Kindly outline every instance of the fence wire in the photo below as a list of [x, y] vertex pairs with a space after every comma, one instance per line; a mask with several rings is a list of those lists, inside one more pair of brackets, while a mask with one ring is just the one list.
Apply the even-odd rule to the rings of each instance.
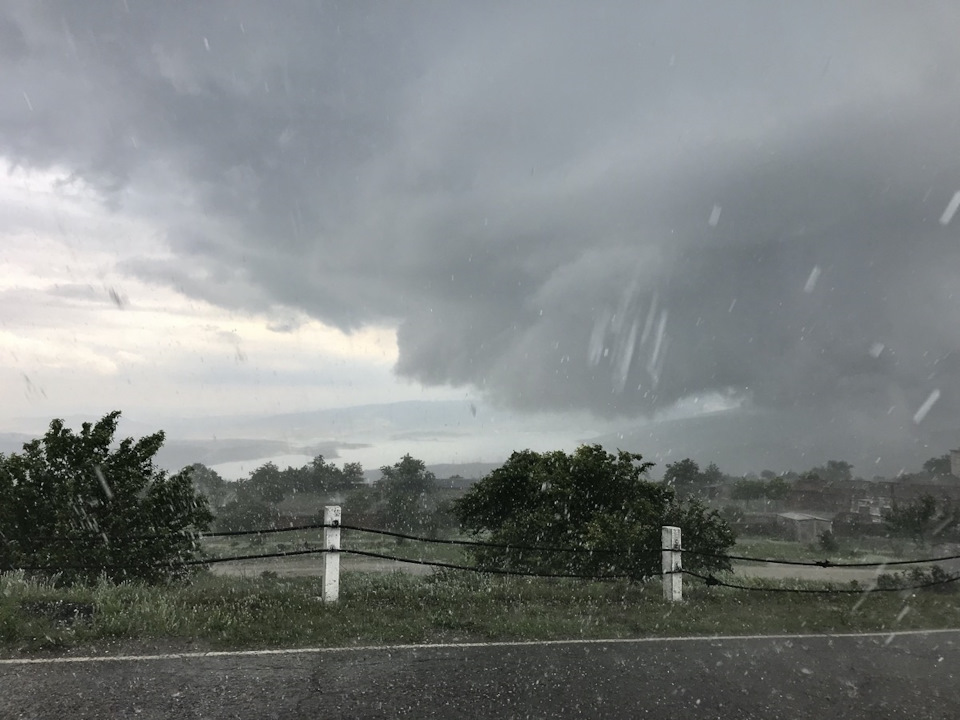
[[[109, 570], [203, 566], [231, 562], [301, 556], [335, 552], [410, 564], [490, 574], [532, 577], [601, 580], [632, 579], [626, 574], [585, 575], [572, 573], [544, 573], [504, 568], [480, 567], [433, 560], [406, 558], [373, 551], [345, 548], [334, 551], [322, 548], [303, 549], [194, 559], [152, 564], [101, 564], [50, 566], [38, 565], [19, 565], [0, 568], [4, 571], [15, 570], [38, 572]], [[339, 529], [431, 544], [487, 548], [527, 552], [587, 554], [599, 554], [625, 558], [630, 553], [618, 550], [510, 544], [479, 540], [436, 538], [344, 523], [310, 523], [293, 526], [201, 533], [185, 531], [128, 536], [139, 541], [182, 535], [200, 539], [224, 537], [255, 536], [311, 530]], [[766, 563], [778, 565], [829, 568], [878, 568], [917, 565], [960, 560], [960, 554], [915, 559], [872, 562], [842, 562], [830, 560], [791, 560], [709, 552], [680, 548], [661, 548], [661, 551], [678, 552], [692, 556], [730, 561]], [[720, 579], [712, 574], [703, 574], [688, 570], [677, 570], [699, 580], [708, 586], [718, 586], [747, 591], [816, 594], [860, 594], [866, 592], [902, 592], [950, 584], [960, 580], [960, 574], [907, 586], [856, 588], [793, 588], [746, 585]], [[55, 538], [69, 543], [73, 538]], [[654, 573], [647, 577], [661, 576], [665, 573]]]
[[201, 558], [154, 564], [108, 564], [64, 565], [51, 566], [45, 565], [20, 565], [2, 568], [0, 571], [59, 572], [67, 570], [74, 571], [97, 571], [152, 568], [179, 568], [248, 560], [268, 559], [329, 553], [349, 554], [403, 563], [488, 574], [530, 577], [598, 580], [613, 580], [632, 579], [628, 574], [587, 575], [568, 573], [549, 573], [526, 571], [503, 568], [488, 568], [438, 561], [401, 557], [383, 553], [348, 548], [332, 549], [320, 548], [266, 553], [236, 555], [211, 558]]
[[[730, 554], [717, 554], [680, 548], [682, 553], [694, 556], [748, 562], [755, 562], [784, 565], [829, 568], [875, 568], [891, 566], [903, 566], [956, 560], [960, 560], [960, 554], [927, 558], [891, 561], [858, 562], [839, 562], [828, 559], [811, 561], [762, 558]], [[663, 550], [673, 550], [671, 547]]]
[[683, 574], [699, 579], [707, 586], [716, 586], [748, 591], [772, 593], [783, 593], [833, 595], [839, 594], [848, 595], [856, 594], [860, 595], [875, 592], [906, 592], [944, 585], [960, 581], [960, 575], [957, 575], [912, 585], [880, 587], [875, 583], [862, 588], [796, 588], [746, 585], [719, 579], [714, 575], [705, 575], [682, 569]]

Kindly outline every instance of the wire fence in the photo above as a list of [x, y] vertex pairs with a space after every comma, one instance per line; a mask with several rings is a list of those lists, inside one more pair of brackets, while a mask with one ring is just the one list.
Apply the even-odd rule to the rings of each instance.
[[[604, 555], [614, 558], [625, 558], [629, 553], [616, 550], [582, 547], [564, 547], [501, 543], [477, 539], [439, 538], [336, 522], [332, 523], [312, 523], [292, 526], [215, 532], [162, 532], [131, 536], [127, 539], [142, 541], [185, 535], [195, 539], [268, 535], [312, 530], [337, 529], [429, 544], [526, 552]], [[412, 558], [357, 548], [307, 548], [281, 551], [178, 560], [154, 565], [161, 568], [180, 568], [236, 562], [336, 553], [430, 567], [495, 575], [592, 580], [629, 580], [637, 578], [626, 573], [588, 574], [532, 571], [500, 567], [479, 566], [419, 558]], [[861, 594], [865, 592], [901, 592], [947, 585], [960, 581], [960, 574], [937, 577], [912, 584], [892, 584], [880, 587], [875, 579], [869, 586], [845, 588], [835, 587], [812, 588], [745, 584], [687, 569], [649, 573], [647, 578], [679, 573], [700, 580], [707, 586], [757, 592], [816, 594]], [[960, 554], [902, 560], [863, 562], [844, 562], [829, 560], [793, 560], [708, 552], [681, 548], [662, 548], [663, 552], [678, 551], [686, 555], [730, 562], [753, 562], [788, 566], [830, 568], [876, 568], [879, 572], [889, 567], [914, 566], [960, 560]], [[46, 572], [136, 569], [143, 566], [134, 564], [42, 565], [17, 565], [0, 567], [2, 571], [16, 570]]]

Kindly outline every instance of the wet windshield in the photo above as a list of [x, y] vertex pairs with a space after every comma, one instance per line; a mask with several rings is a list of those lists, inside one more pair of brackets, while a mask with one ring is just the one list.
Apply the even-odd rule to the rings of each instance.
[[[949, 626], [944, 604], [911, 611], [898, 593], [867, 619], [860, 618], [863, 589], [952, 582], [960, 536], [960, 88], [958, 82], [960, 7], [947, 3], [610, 3], [32, 2], [13, 0], [0, 9], [0, 499], [0, 557], [12, 615], [47, 624], [9, 632], [13, 648], [88, 647], [116, 634], [134, 647], [144, 636], [105, 623], [96, 583], [216, 583], [246, 580], [317, 583], [333, 505], [342, 510], [343, 572], [364, 572], [372, 598], [396, 569], [410, 582], [456, 575], [453, 604], [475, 602], [469, 582], [535, 582], [496, 574], [601, 577], [569, 615], [607, 618], [533, 633], [538, 638], [902, 629]], [[716, 584], [837, 591], [835, 616], [791, 613], [707, 625], [615, 626], [592, 593], [622, 579], [660, 603], [663, 572], [680, 574], [697, 599], [746, 597]], [[357, 621], [364, 630], [307, 634], [317, 644], [528, 638], [527, 631], [459, 625], [410, 634]], [[256, 642], [211, 627], [150, 631], [178, 648], [187, 636], [232, 648], [304, 644], [288, 626]], [[64, 628], [34, 606], [61, 584], [89, 589], [55, 598], [90, 618]], [[663, 526], [682, 528], [684, 559], [667, 557]], [[492, 543], [420, 547], [411, 537]], [[324, 597], [329, 586], [284, 587], [298, 597]], [[887, 567], [886, 562], [947, 557], [935, 565]], [[302, 527], [291, 536], [255, 534], [255, 530]]]

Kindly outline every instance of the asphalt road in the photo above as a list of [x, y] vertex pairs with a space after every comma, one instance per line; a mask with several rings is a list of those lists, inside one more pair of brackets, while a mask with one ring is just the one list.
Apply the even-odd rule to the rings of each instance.
[[264, 655], [230, 655], [64, 663], [0, 664], [0, 718], [285, 718], [738, 718], [960, 718], [960, 631], [889, 636], [820, 636], [545, 644], [512, 644], [340, 650]]

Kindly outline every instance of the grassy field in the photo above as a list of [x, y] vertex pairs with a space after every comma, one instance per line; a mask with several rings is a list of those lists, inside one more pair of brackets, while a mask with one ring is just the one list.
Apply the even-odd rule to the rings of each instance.
[[960, 627], [958, 595], [925, 591], [826, 596], [752, 592], [705, 586], [692, 579], [685, 583], [685, 602], [669, 606], [662, 600], [659, 582], [639, 584], [492, 577], [449, 571], [422, 578], [404, 574], [343, 573], [340, 604], [329, 606], [319, 601], [320, 585], [316, 578], [234, 578], [200, 574], [192, 582], [164, 587], [103, 583], [97, 586], [60, 589], [13, 574], [0, 575], [0, 651], [5, 655], [51, 651], [113, 652], [151, 647], [208, 649], [325, 646], [452, 641], [637, 637], [653, 636], [812, 632]]
[[918, 548], [913, 544], [900, 539], [893, 540], [879, 537], [847, 538], [839, 540], [839, 550], [832, 552], [826, 552], [815, 544], [748, 536], [739, 538], [730, 553], [738, 555], [783, 560], [808, 560], [815, 561], [827, 558], [836, 561], [863, 562], [879, 562], [885, 560], [926, 557], [949, 554], [952, 548], [937, 546]]

